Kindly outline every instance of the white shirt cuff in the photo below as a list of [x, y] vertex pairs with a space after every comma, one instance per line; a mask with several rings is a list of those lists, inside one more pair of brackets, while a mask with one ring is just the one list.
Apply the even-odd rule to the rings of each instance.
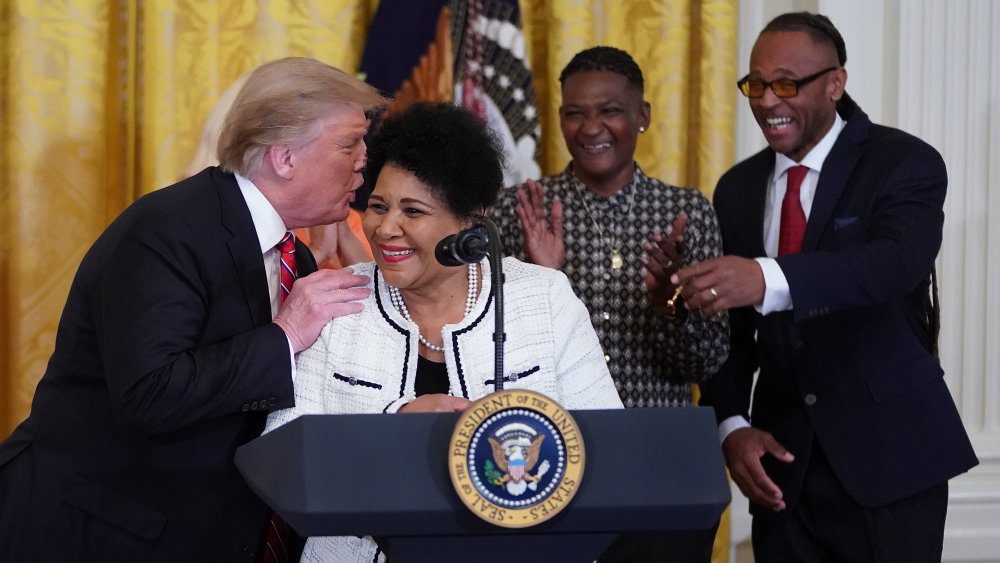
[[288, 346], [290, 357], [290, 370], [293, 386], [295, 385], [296, 375], [297, 373], [296, 368], [295, 355], [290, 338], [286, 335], [286, 339]]
[[755, 310], [763, 316], [774, 312], [791, 310], [793, 308], [787, 280], [775, 259], [766, 257], [754, 258], [761, 267], [765, 282], [765, 293], [762, 303], [754, 305]]
[[725, 440], [729, 434], [738, 429], [750, 427], [749, 422], [741, 416], [732, 416], [724, 420], [719, 424], [718, 428], [720, 443], [721, 445]]
[[414, 400], [414, 397], [402, 397], [391, 402], [385, 409], [384, 412], [387, 414], [396, 414], [404, 406], [410, 402]]

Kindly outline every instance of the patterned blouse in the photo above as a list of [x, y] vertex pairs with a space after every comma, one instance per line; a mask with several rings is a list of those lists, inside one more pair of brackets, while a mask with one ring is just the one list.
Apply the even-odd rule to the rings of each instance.
[[[701, 382], [716, 372], [728, 355], [729, 337], [728, 318], [724, 312], [707, 318], [696, 312], [671, 318], [653, 313], [644, 280], [646, 271], [639, 258], [644, 254], [641, 243], [656, 233], [667, 235], [677, 214], [683, 210], [689, 215], [684, 237], [684, 266], [721, 255], [721, 239], [715, 211], [706, 198], [696, 190], [676, 187], [646, 176], [637, 165], [633, 181], [608, 199], [589, 190], [573, 174], [569, 165], [561, 174], [542, 178], [546, 210], [557, 196], [563, 204], [566, 262], [563, 269], [576, 293], [588, 308], [617, 389], [626, 407], [684, 406], [692, 403], [691, 383]], [[501, 231], [506, 253], [524, 260], [523, 235], [517, 215], [515, 190], [505, 190], [491, 214]]]

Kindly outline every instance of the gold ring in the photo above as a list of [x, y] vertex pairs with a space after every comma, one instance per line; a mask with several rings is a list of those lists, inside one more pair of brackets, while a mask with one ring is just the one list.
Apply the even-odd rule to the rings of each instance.
[[718, 300], [719, 296], [717, 292], [714, 287], [708, 288], [710, 293], [713, 297], [713, 301]]

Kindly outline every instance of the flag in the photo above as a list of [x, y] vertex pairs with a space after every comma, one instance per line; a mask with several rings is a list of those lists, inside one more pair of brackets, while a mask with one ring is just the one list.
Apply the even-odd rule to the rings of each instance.
[[526, 56], [525, 38], [520, 26], [520, 15], [517, 0], [381, 0], [370, 28], [360, 70], [366, 81], [394, 99], [387, 112], [399, 111], [415, 101], [454, 102], [480, 115], [503, 142], [506, 161], [505, 185], [512, 186], [540, 176], [537, 156], [540, 128], [530, 66]]

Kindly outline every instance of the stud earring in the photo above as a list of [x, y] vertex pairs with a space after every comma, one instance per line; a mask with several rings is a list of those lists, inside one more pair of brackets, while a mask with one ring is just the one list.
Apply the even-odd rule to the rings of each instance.
[[639, 128], [639, 132], [642, 133], [644, 133], [646, 131], [646, 127], [644, 126], [640, 126]]

